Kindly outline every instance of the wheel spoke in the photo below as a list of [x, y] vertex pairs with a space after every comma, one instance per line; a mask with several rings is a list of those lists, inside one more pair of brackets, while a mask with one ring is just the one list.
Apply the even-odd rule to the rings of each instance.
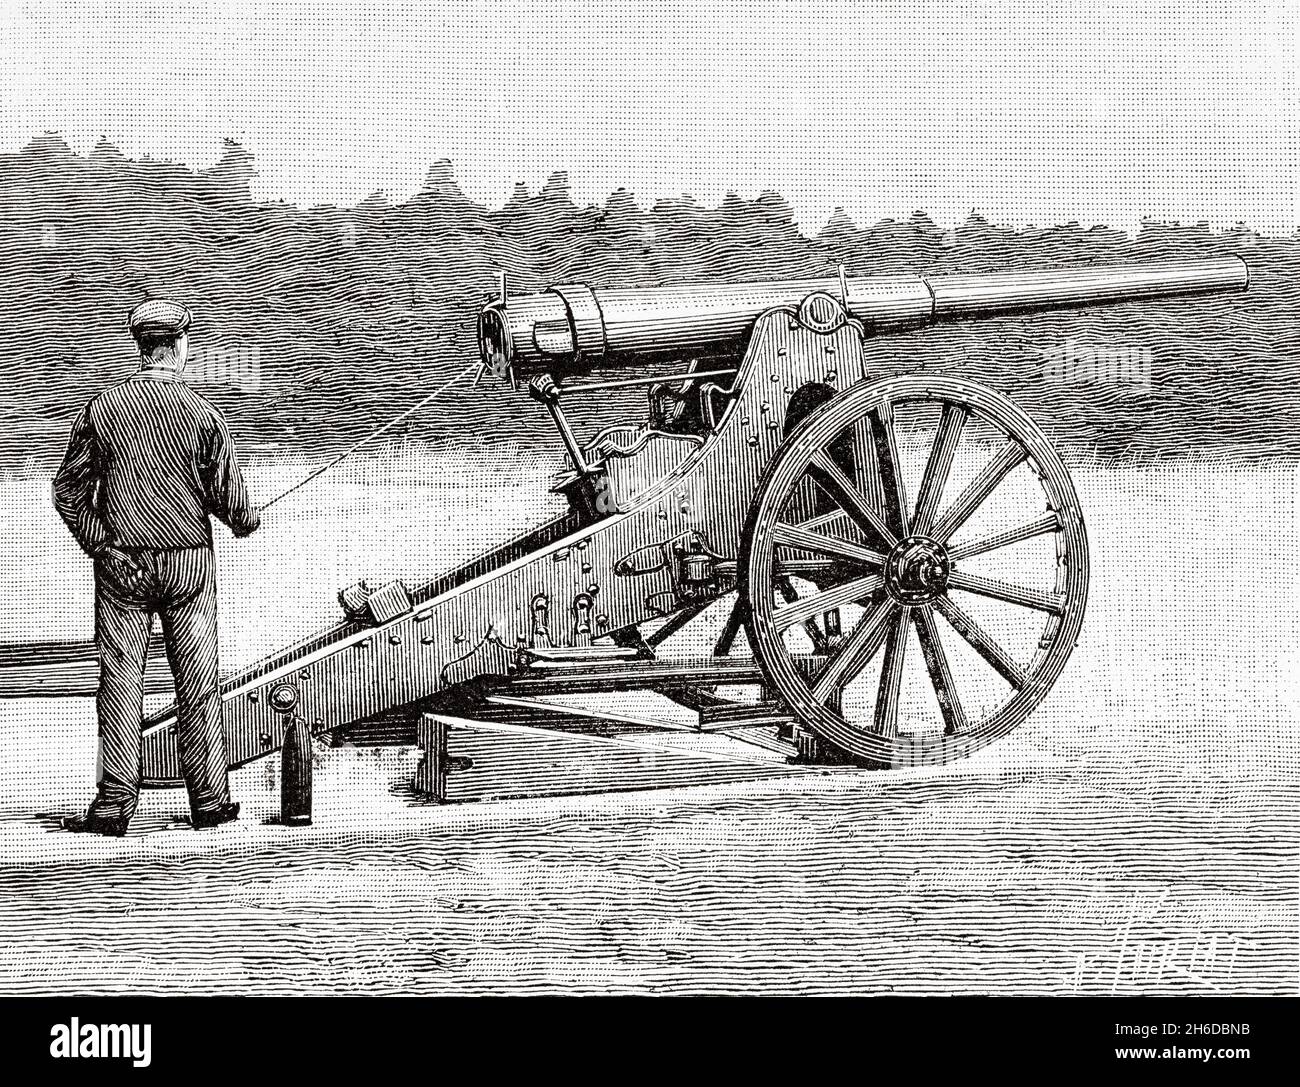
[[818, 675], [812, 689], [813, 697], [824, 704], [835, 692], [853, 679], [866, 665], [879, 649], [890, 628], [890, 620], [897, 606], [892, 599], [886, 599], [872, 611], [862, 617], [852, 633]]
[[886, 521], [899, 538], [909, 535], [908, 512], [909, 508], [899, 464], [896, 436], [893, 420], [892, 405], [886, 400], [872, 414], [872, 432], [875, 452], [885, 503], [884, 510]]
[[998, 580], [953, 570], [950, 574], [948, 581], [949, 588], [962, 590], [1013, 604], [1054, 614], [1061, 614], [1065, 608], [1065, 600], [1061, 594], [1031, 589], [1002, 582]]
[[949, 597], [941, 596], [934, 601], [934, 606], [958, 634], [965, 639], [978, 654], [1017, 691], [1027, 684], [1029, 677], [971, 616], [962, 609]]
[[987, 464], [931, 529], [930, 535], [945, 543], [952, 535], [992, 493], [1002, 481], [1025, 457], [1024, 449], [1012, 441], [1004, 446], [998, 455]]
[[953, 562], [983, 554], [1004, 547], [1050, 532], [1057, 531], [1060, 527], [1059, 515], [1050, 511], [1047, 515], [1033, 522], [1011, 529], [984, 537], [978, 540], [950, 548], [949, 555]]
[[857, 526], [870, 537], [880, 538], [888, 546], [893, 546], [898, 538], [840, 467], [822, 450], [814, 455], [808, 472], [817, 484], [837, 503]]
[[854, 421], [853, 430], [855, 480], [873, 509], [880, 510], [885, 509], [874, 445], [872, 440], [870, 419], [865, 415]]
[[946, 652], [941, 644], [932, 611], [928, 607], [914, 608], [914, 618], [922, 651], [944, 722], [944, 734], [951, 735], [964, 731], [966, 724], [966, 718], [955, 688]]
[[[810, 518], [792, 526], [807, 531], [818, 531], [839, 520], [849, 518], [843, 509], [838, 509], [833, 511]], [[789, 522], [777, 522], [782, 525]]]
[[927, 534], [933, 524], [942, 492], [953, 462], [964, 424], [968, 416], [965, 408], [955, 404], [945, 404], [935, 437], [934, 443], [926, 465], [920, 486], [911, 531], [916, 534]]
[[[817, 622], [815, 616], [811, 616], [802, 620], [802, 626], [812, 642], [816, 653], [825, 654], [829, 648], [827, 637]], [[788, 605], [798, 602], [799, 597], [789, 577], [778, 578], [777, 588]]]
[[874, 729], [880, 736], [889, 738], [896, 736], [901, 693], [906, 635], [910, 617], [911, 607], [901, 607], [886, 640], [874, 717]]
[[820, 613], [860, 600], [883, 587], [883, 578], [876, 573], [818, 592], [808, 597], [790, 602], [773, 610], [772, 623], [778, 634]]
[[776, 576], [794, 576], [818, 583], [821, 576], [835, 571], [841, 567], [840, 560], [824, 558], [822, 559], [777, 559], [774, 564], [774, 572]]
[[884, 566], [885, 555], [849, 542], [791, 525], [777, 524], [773, 531], [773, 538], [777, 544], [821, 554], [835, 556], [871, 566]]

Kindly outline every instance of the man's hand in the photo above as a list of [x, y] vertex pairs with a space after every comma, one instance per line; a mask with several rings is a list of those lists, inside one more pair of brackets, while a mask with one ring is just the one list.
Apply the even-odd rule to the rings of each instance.
[[232, 534], [237, 538], [247, 537], [259, 528], [261, 523], [261, 516], [259, 511], [252, 509], [246, 521], [237, 527], [232, 527]]
[[103, 575], [116, 586], [127, 591], [135, 591], [144, 580], [144, 571], [129, 554], [116, 548], [110, 547], [100, 552], [96, 558], [101, 567]]

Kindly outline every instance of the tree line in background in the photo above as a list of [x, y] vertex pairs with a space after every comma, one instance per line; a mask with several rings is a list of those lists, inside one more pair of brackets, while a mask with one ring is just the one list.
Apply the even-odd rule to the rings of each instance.
[[[253, 157], [231, 140], [211, 170], [125, 157], [106, 141], [81, 156], [53, 135], [0, 158], [0, 465], [53, 468], [74, 415], [93, 392], [125, 376], [135, 364], [124, 315], [145, 296], [171, 295], [192, 307], [195, 379], [227, 415], [242, 447], [326, 455], [382, 424], [475, 359], [475, 312], [495, 291], [500, 269], [517, 292], [564, 281], [629, 285], [835, 275], [842, 263], [851, 273], [978, 271], [1242, 254], [1252, 265], [1252, 290], [1246, 298], [1194, 299], [1165, 305], [1010, 318], [912, 333], [871, 343], [868, 363], [883, 374], [926, 367], [959, 371], [1013, 395], [1063, 442], [1108, 456], [1177, 454], [1192, 449], [1263, 455], [1300, 453], [1300, 413], [1293, 394], [1300, 374], [1300, 337], [1294, 317], [1300, 282], [1300, 234], [1269, 240], [1249, 231], [1147, 223], [1138, 235], [1074, 225], [1016, 231], [995, 227], [976, 214], [947, 232], [921, 214], [861, 227], [839, 212], [812, 238], [799, 231], [790, 206], [775, 192], [705, 207], [683, 197], [643, 208], [623, 189], [598, 206], [575, 205], [562, 172], [533, 194], [520, 184], [502, 208], [488, 209], [464, 197], [447, 162], [434, 164], [420, 193], [395, 205], [378, 194], [354, 207], [298, 207], [252, 199]], [[496, 388], [475, 394], [455, 389], [401, 432], [404, 438], [482, 442], [503, 436], [552, 443], [546, 416], [522, 393]], [[607, 399], [579, 419], [589, 429], [642, 413], [644, 390]], [[1145, 359], [1143, 372], [1091, 372], [1071, 358]]]

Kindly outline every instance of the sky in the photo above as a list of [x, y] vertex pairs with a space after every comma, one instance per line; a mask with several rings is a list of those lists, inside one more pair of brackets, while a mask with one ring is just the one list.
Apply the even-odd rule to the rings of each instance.
[[211, 166], [224, 136], [239, 139], [256, 158], [255, 196], [299, 204], [354, 203], [379, 190], [397, 201], [417, 191], [431, 162], [450, 158], [463, 191], [491, 207], [504, 203], [519, 180], [535, 191], [556, 170], [567, 171], [575, 200], [594, 203], [625, 187], [642, 203], [684, 194], [714, 205], [730, 190], [749, 197], [773, 188], [790, 201], [800, 225], [813, 232], [839, 207], [862, 225], [923, 210], [943, 227], [962, 222], [973, 209], [1004, 226], [1102, 223], [1133, 230], [1143, 218], [1252, 227], [1266, 234], [1291, 233], [1300, 222], [1300, 1], [1138, 0], [970, 0], [963, 2], [720, 0], [515, 0], [318, 3], [187, 0], [24, 3], [5, 0], [0, 9], [0, 150], [15, 151], [45, 131], [59, 132], [79, 152], [105, 137], [127, 153]]

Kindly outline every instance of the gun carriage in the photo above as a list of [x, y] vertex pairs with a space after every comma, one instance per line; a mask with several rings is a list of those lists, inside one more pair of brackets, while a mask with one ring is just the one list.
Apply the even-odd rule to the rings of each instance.
[[[488, 304], [478, 320], [482, 367], [550, 412], [572, 463], [556, 489], [567, 498], [567, 512], [426, 584], [352, 585], [339, 594], [345, 615], [337, 625], [224, 681], [224, 711], [231, 765], [238, 766], [279, 749], [290, 721], [336, 737], [418, 736], [427, 751], [415, 784], [440, 799], [457, 799], [456, 783], [484, 752], [454, 727], [505, 708], [618, 732], [654, 726], [639, 716], [562, 707], [549, 699], [584, 694], [652, 690], [698, 713], [699, 728], [752, 739], [799, 762], [881, 767], [949, 762], [1005, 736], [1040, 704], [1064, 669], [1084, 619], [1089, 563], [1084, 517], [1066, 465], [1043, 431], [1007, 397], [959, 376], [874, 376], [863, 355], [865, 339], [944, 322], [1246, 289], [1246, 265], [1231, 259], [979, 275], [901, 275], [628, 289], [565, 285]], [[648, 417], [579, 441], [567, 411], [576, 398], [639, 384], [647, 387]], [[144, 745], [146, 782], [164, 786], [180, 780], [170, 710], [149, 720]], [[634, 785], [646, 753], [634, 753], [623, 780]], [[544, 757], [563, 762], [567, 748], [556, 740]], [[983, 515], [998, 499], [1001, 521]]]

